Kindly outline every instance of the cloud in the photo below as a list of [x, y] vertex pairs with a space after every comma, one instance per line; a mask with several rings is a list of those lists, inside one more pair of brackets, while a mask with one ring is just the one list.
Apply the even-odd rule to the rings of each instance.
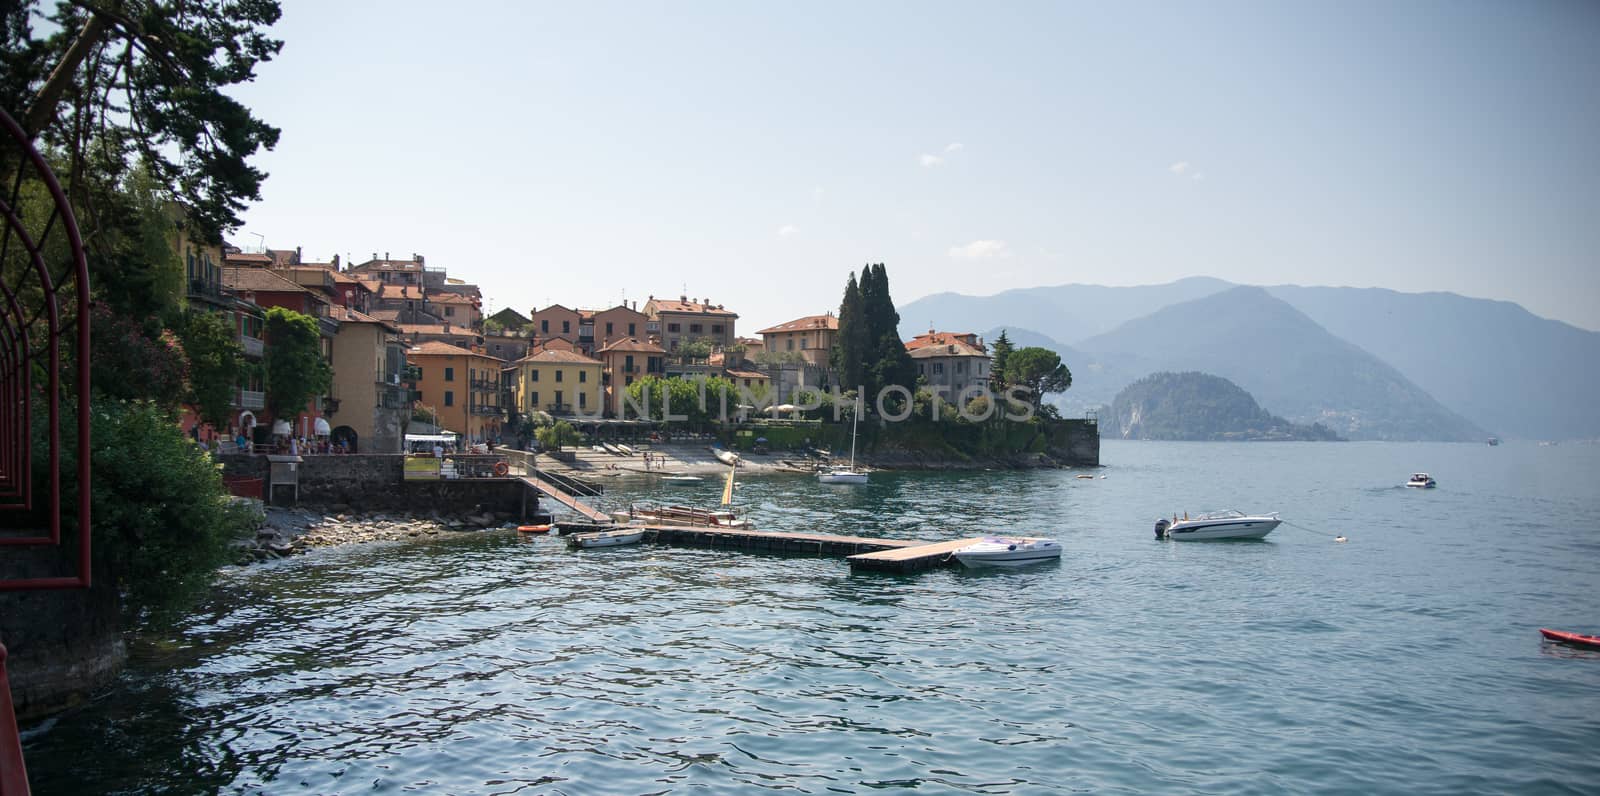
[[790, 224], [786, 224], [778, 228], [777, 233], [778, 237], [786, 238], [791, 237], [798, 233], [799, 229], [795, 226]]
[[1204, 173], [1200, 172], [1195, 172], [1191, 177], [1192, 180], [1197, 181], [1203, 181], [1205, 177]]
[[1169, 170], [1176, 175], [1183, 175], [1191, 169], [1191, 164], [1186, 161], [1179, 161], [1169, 165]]
[[950, 257], [961, 259], [981, 259], [1004, 258], [1011, 255], [1006, 243], [1000, 240], [975, 240], [965, 245], [953, 247], [948, 252]]
[[920, 162], [923, 167], [928, 168], [938, 167], [944, 164], [944, 159], [938, 156], [930, 154], [923, 154], [920, 158]]
[[947, 145], [944, 150], [947, 153], [953, 153], [961, 151], [964, 147], [960, 142], [954, 142]]

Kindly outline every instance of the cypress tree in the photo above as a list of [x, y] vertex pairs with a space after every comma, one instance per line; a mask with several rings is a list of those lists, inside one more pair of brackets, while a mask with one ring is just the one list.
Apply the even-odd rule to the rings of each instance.
[[875, 401], [879, 390], [892, 385], [898, 385], [914, 391], [916, 387], [916, 368], [898, 333], [900, 318], [892, 300], [885, 265], [869, 266], [872, 303], [867, 305], [868, 292], [863, 289], [863, 299], [873, 332], [873, 353], [868, 356], [874, 389], [869, 399]]
[[862, 387], [864, 376], [864, 362], [868, 352], [868, 326], [864, 316], [862, 295], [855, 275], [852, 271], [849, 276], [839, 312], [839, 326], [830, 358], [843, 391]]
[[990, 371], [990, 385], [993, 390], [1002, 390], [1007, 384], [1005, 375], [1008, 359], [1014, 347], [1007, 335], [1006, 330], [1002, 329], [1001, 333], [994, 342], [992, 348], [992, 359]]

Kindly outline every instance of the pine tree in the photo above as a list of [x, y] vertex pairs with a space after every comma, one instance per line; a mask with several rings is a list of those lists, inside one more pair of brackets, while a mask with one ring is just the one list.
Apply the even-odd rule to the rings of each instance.
[[993, 343], [992, 354], [990, 386], [995, 391], [1003, 390], [1007, 383], [1005, 375], [1008, 359], [1014, 348], [1007, 334], [1003, 328], [1001, 333]]
[[869, 266], [872, 303], [867, 303], [868, 292], [863, 289], [863, 297], [873, 334], [872, 353], [868, 358], [873, 390], [867, 398], [875, 402], [879, 391], [892, 385], [898, 385], [914, 392], [916, 385], [916, 368], [898, 333], [900, 317], [892, 301], [885, 265]]

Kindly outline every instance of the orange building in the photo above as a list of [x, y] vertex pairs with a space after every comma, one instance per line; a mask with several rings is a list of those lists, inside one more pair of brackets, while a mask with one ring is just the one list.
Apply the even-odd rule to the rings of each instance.
[[407, 354], [407, 359], [420, 373], [416, 383], [420, 403], [435, 412], [438, 426], [461, 435], [465, 443], [480, 442], [499, 437], [504, 419], [504, 409], [501, 405], [501, 379], [503, 363], [494, 357], [437, 341], [417, 344]]
[[665, 360], [666, 352], [661, 346], [633, 338], [628, 338], [614, 342], [599, 351], [599, 357], [604, 366], [603, 379], [607, 414], [613, 417], [622, 417], [623, 400], [628, 386], [638, 379], [648, 375], [665, 376]]

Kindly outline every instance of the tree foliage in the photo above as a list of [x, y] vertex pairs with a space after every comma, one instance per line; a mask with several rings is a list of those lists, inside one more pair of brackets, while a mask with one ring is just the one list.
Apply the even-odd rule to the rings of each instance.
[[998, 392], [1003, 390], [1008, 384], [1005, 378], [1005, 374], [1009, 359], [1014, 350], [1014, 346], [1003, 328], [1000, 334], [993, 343], [991, 352], [992, 358], [990, 371], [991, 375], [990, 385], [992, 390]]
[[864, 314], [860, 289], [855, 273], [850, 272], [839, 311], [839, 325], [830, 355], [830, 363], [838, 375], [840, 385], [847, 389], [857, 389], [862, 386], [865, 375], [864, 363], [868, 353], [870, 332]]
[[1198, 372], [1171, 373], [1161, 372], [1141, 378], [1119, 392], [1110, 408], [1112, 432], [1123, 438], [1170, 440], [1338, 440], [1337, 435], [1320, 424], [1305, 426], [1294, 424], [1263, 409], [1249, 393], [1227, 379]]
[[571, 424], [564, 420], [559, 420], [552, 424], [538, 427], [535, 432], [535, 437], [544, 450], [556, 451], [566, 446], [576, 445], [579, 440], [579, 434]]
[[1025, 347], [1011, 352], [1008, 356], [1004, 377], [1007, 383], [1024, 388], [1030, 393], [1035, 410], [1043, 408], [1043, 396], [1049, 393], [1062, 392], [1070, 388], [1072, 381], [1071, 373], [1065, 365], [1061, 363], [1059, 354], [1043, 347]]
[[242, 371], [243, 351], [237, 340], [236, 328], [223, 315], [206, 312], [194, 312], [187, 317], [180, 331], [179, 338], [189, 362], [188, 381], [183, 400], [192, 406], [201, 420], [219, 429], [227, 425]]
[[864, 266], [858, 281], [853, 273], [850, 277], [840, 309], [839, 330], [830, 359], [838, 370], [842, 385], [847, 388], [859, 387], [868, 405], [873, 405], [878, 395], [887, 387], [898, 386], [914, 391], [916, 384], [916, 368], [898, 334], [899, 316], [890, 294], [886, 269], [882, 264]]
[[325, 394], [331, 383], [332, 370], [322, 355], [320, 332], [315, 318], [285, 308], [275, 307], [267, 310], [265, 333], [266, 341], [266, 405], [276, 419], [288, 419], [304, 410], [314, 396]]
[[147, 335], [142, 324], [113, 312], [106, 306], [98, 304], [91, 311], [91, 383], [96, 394], [117, 400], [152, 400], [164, 408], [173, 408], [184, 394], [189, 364], [179, 340], [169, 332], [161, 332], [153, 338]]
[[627, 387], [627, 402], [623, 410], [632, 414], [634, 405], [647, 412], [650, 419], [665, 422], [670, 414], [674, 422], [701, 425], [726, 418], [731, 420], [736, 416], [739, 397], [736, 385], [724, 377], [693, 378], [646, 376]]
[[[276, 0], [188, 0], [179, 4], [157, 0], [72, 0], [43, 12], [40, 0], [31, 0], [3, 18], [6, 41], [0, 51], [10, 76], [0, 81], [0, 99], [8, 108], [27, 109], [22, 122], [29, 132], [67, 157], [67, 183], [91, 233], [102, 225], [99, 201], [132, 164], [142, 165], [183, 204], [196, 241], [219, 242], [222, 231], [237, 226], [244, 202], [257, 199], [264, 174], [246, 161], [261, 149], [275, 146], [280, 131], [260, 120], [229, 94], [231, 87], [253, 80], [256, 65], [275, 56], [283, 44], [264, 33], [281, 15]], [[37, 37], [26, 19], [29, 12], [48, 19], [48, 35]]]

